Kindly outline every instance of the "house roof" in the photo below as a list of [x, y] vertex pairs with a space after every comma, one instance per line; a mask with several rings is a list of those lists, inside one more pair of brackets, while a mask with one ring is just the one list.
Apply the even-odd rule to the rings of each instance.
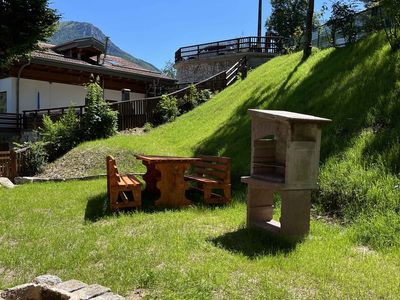
[[124, 78], [135, 79], [147, 81], [158, 80], [166, 81], [173, 83], [175, 80], [159, 72], [148, 70], [134, 63], [119, 57], [108, 55], [107, 54], [103, 65], [104, 54], [100, 54], [100, 64], [96, 64], [97, 57], [92, 57], [93, 63], [76, 58], [69, 57], [55, 51], [62, 47], [76, 43], [76, 41], [71, 42], [56, 46], [51, 44], [41, 43], [39, 45], [41, 49], [33, 52], [31, 55], [31, 62], [37, 64], [49, 66], [58, 67], [98, 74], [123, 77]]

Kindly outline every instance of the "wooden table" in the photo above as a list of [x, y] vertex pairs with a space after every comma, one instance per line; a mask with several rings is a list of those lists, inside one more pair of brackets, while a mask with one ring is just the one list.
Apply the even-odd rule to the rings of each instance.
[[147, 168], [147, 172], [143, 177], [146, 183], [146, 190], [153, 193], [158, 193], [161, 195], [155, 204], [159, 207], [178, 207], [190, 205], [192, 203], [185, 197], [185, 192], [187, 188], [187, 184], [184, 179], [184, 172], [188, 169], [192, 162], [201, 160], [198, 158], [176, 157], [160, 156], [138, 155], [134, 155], [137, 159], [142, 160], [142, 162]]

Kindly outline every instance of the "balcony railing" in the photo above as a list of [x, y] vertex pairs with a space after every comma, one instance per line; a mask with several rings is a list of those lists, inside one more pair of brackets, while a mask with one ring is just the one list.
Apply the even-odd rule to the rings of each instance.
[[0, 113], [0, 132], [17, 132], [21, 130], [22, 129], [23, 121], [22, 116], [21, 114], [5, 113]]
[[247, 53], [262, 53], [274, 55], [279, 54], [283, 51], [285, 38], [274, 36], [256, 37], [252, 37], [244, 37], [233, 39], [213, 42], [209, 43], [183, 47], [177, 50], [175, 54], [175, 62], [185, 61], [187, 60], [203, 58], [214, 57], [221, 55], [240, 53], [246, 54]]

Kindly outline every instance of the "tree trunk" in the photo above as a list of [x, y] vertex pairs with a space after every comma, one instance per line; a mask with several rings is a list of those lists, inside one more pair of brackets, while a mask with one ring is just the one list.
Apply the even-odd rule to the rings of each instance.
[[308, 8], [306, 26], [305, 35], [305, 39], [304, 52], [303, 59], [305, 60], [311, 55], [312, 47], [312, 37], [313, 25], [314, 5], [314, 0], [308, 0]]

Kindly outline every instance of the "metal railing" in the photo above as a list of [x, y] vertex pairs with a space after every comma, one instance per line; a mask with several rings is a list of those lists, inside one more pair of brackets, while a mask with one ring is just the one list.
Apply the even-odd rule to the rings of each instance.
[[244, 54], [253, 52], [256, 53], [264, 53], [274, 55], [279, 54], [283, 51], [285, 39], [280, 36], [272, 36], [256, 37], [257, 36], [244, 37], [201, 44], [183, 47], [177, 50], [175, 54], [175, 62], [178, 62], [187, 60], [211, 57], [215, 57], [221, 55], [240, 53]]

